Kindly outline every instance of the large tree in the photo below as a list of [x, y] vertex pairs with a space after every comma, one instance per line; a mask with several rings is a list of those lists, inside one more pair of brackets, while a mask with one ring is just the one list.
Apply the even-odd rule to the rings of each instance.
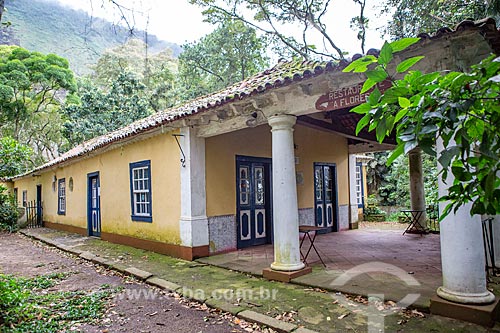
[[179, 58], [179, 77], [181, 98], [189, 99], [224, 88], [231, 84], [241, 81], [263, 69], [268, 65], [268, 60], [265, 55], [265, 44], [263, 39], [258, 37], [255, 30], [240, 21], [225, 20], [216, 30], [202, 38], [197, 42], [184, 45], [184, 51]]
[[58, 154], [58, 149], [62, 142], [60, 131], [62, 122], [59, 111], [65, 100], [66, 94], [74, 90], [76, 86], [73, 74], [69, 67], [67, 60], [53, 54], [44, 55], [37, 52], [31, 52], [19, 47], [5, 46], [0, 46], [0, 136], [12, 136], [16, 141], [34, 148], [36, 162], [41, 163], [46, 159], [55, 158]]
[[[268, 37], [277, 47], [282, 56], [299, 56], [305, 58], [319, 58], [342, 59], [346, 53], [338, 46], [334, 23], [327, 22], [327, 12], [335, 10], [333, 1], [328, 0], [203, 0], [190, 0], [191, 3], [197, 4], [205, 8], [204, 14], [209, 22], [218, 23], [230, 19], [238, 20], [251, 26]], [[365, 29], [368, 23], [365, 13], [366, 0], [352, 0], [359, 8], [359, 14], [355, 14], [351, 24], [359, 31], [360, 49], [364, 48]], [[323, 45], [317, 45], [313, 42], [314, 36], [319, 37]], [[340, 2], [337, 6], [341, 6]]]
[[20, 144], [14, 139], [10, 137], [2, 137], [0, 140], [0, 178], [7, 177], [11, 177], [25, 172], [29, 170], [32, 165], [30, 162], [32, 153], [32, 149], [26, 145]]
[[71, 96], [67, 104], [63, 110], [65, 115], [66, 120], [63, 132], [68, 144], [65, 148], [68, 149], [84, 141], [117, 129], [129, 124], [134, 121], [146, 117], [152, 113], [146, 93], [146, 88], [133, 73], [127, 72], [119, 74], [109, 88], [110, 89], [104, 90], [87, 79], [80, 79], [79, 84], [78, 95]]
[[178, 67], [177, 60], [173, 57], [171, 49], [166, 49], [158, 53], [152, 54], [149, 52], [148, 47], [142, 40], [132, 38], [122, 45], [106, 50], [99, 59], [97, 63], [94, 67], [94, 73], [91, 78], [103, 89], [107, 90], [120, 74], [126, 72], [134, 74], [135, 78], [141, 82], [145, 87], [146, 94], [149, 96], [150, 107], [155, 111], [159, 111], [173, 104], [175, 99], [172, 93], [175, 75]]
[[391, 18], [383, 29], [387, 33], [395, 39], [407, 37], [414, 37], [423, 32], [432, 33], [443, 27], [453, 27], [459, 22], [466, 19], [471, 19], [476, 20], [491, 16], [495, 17], [498, 21], [500, 13], [500, 0], [442, 0], [438, 1], [434, 0], [386, 0], [382, 6], [382, 12], [390, 14]]
[[[367, 171], [368, 195], [374, 194], [377, 198], [380, 204], [386, 206], [395, 206], [410, 207], [410, 195], [409, 191], [410, 185], [408, 155], [398, 157], [392, 164], [386, 165], [390, 152], [379, 152], [372, 155], [374, 158], [367, 163]], [[424, 180], [424, 186], [425, 200], [427, 205], [433, 205], [437, 203], [438, 196], [437, 189], [437, 161], [435, 156], [427, 154], [423, 154], [422, 159], [423, 169], [425, 172], [423, 176]]]

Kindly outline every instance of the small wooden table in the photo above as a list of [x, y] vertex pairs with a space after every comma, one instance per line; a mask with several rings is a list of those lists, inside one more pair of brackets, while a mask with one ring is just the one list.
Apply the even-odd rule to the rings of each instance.
[[[307, 258], [312, 248], [315, 251], [319, 259], [325, 268], [326, 266], [314, 244], [318, 231], [321, 231], [329, 229], [325, 227], [309, 226], [299, 226], [299, 233], [303, 233], [304, 235], [300, 243], [300, 251], [303, 262], [307, 265]], [[310, 243], [309, 247], [307, 250], [306, 254], [304, 255], [302, 251], [303, 244], [305, 240], [306, 236], [309, 239]], [[314, 232], [313, 236], [311, 239], [310, 233]]]
[[427, 233], [427, 230], [419, 224], [419, 221], [422, 215], [425, 211], [423, 210], [401, 210], [402, 213], [407, 217], [410, 222], [408, 226], [403, 233], [403, 235], [407, 233], [414, 233], [422, 235]]

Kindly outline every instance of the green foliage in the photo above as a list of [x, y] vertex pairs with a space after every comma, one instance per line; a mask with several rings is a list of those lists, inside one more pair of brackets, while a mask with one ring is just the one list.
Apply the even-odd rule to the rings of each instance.
[[[328, 0], [268, 0], [264, 1], [258, 0], [228, 0], [224, 1], [210, 0], [190, 0], [190, 3], [196, 4], [204, 8], [204, 15], [207, 21], [214, 23], [222, 23], [228, 20], [235, 20], [245, 23], [263, 33], [275, 52], [281, 57], [290, 58], [296, 57], [308, 59], [313, 58], [325, 58], [337, 60], [344, 58], [345, 54], [336, 43], [337, 34], [334, 28], [335, 24], [330, 25], [333, 29], [328, 29], [325, 15], [328, 11], [332, 12], [336, 9], [333, 2]], [[357, 30], [362, 50], [364, 49], [365, 33], [368, 21], [364, 13], [366, 0], [353, 0], [360, 10], [358, 15], [354, 14], [350, 27]], [[312, 41], [322, 40], [321, 45], [315, 45]], [[301, 32], [296, 35], [297, 27]]]
[[21, 144], [14, 139], [10, 137], [2, 137], [0, 140], [0, 178], [5, 177], [10, 177], [28, 171], [30, 165], [30, 161], [32, 153], [32, 149], [25, 145]]
[[383, 215], [386, 213], [378, 207], [378, 203], [379, 204], [377, 199], [374, 195], [370, 195], [368, 198], [366, 206], [364, 210], [365, 215]]
[[214, 31], [195, 43], [184, 45], [184, 51], [179, 57], [179, 78], [182, 99], [190, 99], [222, 89], [232, 84], [243, 80], [261, 70], [268, 65], [265, 55], [265, 43], [261, 38], [257, 37], [255, 29], [249, 27], [239, 21], [225, 21]]
[[64, 101], [66, 93], [73, 91], [76, 87], [73, 74], [69, 67], [67, 60], [53, 54], [45, 55], [18, 47], [0, 46], [0, 136], [11, 136], [20, 143], [31, 147], [34, 151], [35, 163], [41, 163], [48, 158], [54, 158], [57, 154], [58, 147], [61, 143], [62, 137], [60, 133], [62, 122], [59, 110]]
[[[9, 20], [13, 23], [8, 27], [0, 30], [0, 39], [3, 44], [13, 44], [20, 45], [29, 50], [44, 53], [55, 53], [69, 60], [73, 71], [79, 75], [87, 75], [91, 73], [91, 65], [95, 64], [104, 50], [124, 44], [131, 36], [131, 32], [123, 26], [114, 24], [97, 17], [91, 17], [83, 11], [73, 10], [54, 1], [28, 0], [14, 0], [7, 3], [8, 10], [5, 14], [5, 20]], [[166, 49], [172, 49], [175, 57], [182, 51], [178, 45], [160, 40], [152, 34], [148, 34], [147, 37], [150, 54], [155, 54]], [[133, 33], [135, 37], [145, 40], [145, 32], [136, 29]]]
[[73, 96], [70, 103], [64, 107], [63, 111], [66, 119], [64, 126], [63, 134], [68, 143], [67, 149], [92, 138], [120, 128], [134, 121], [145, 117], [151, 114], [149, 106], [149, 101], [145, 91], [146, 87], [132, 73], [127, 72], [119, 74], [112, 83], [109, 91], [105, 91], [95, 85], [89, 80], [83, 79], [79, 81], [79, 98]]
[[[373, 153], [374, 158], [367, 163], [367, 172], [368, 194], [374, 194], [380, 200], [380, 204], [386, 206], [391, 206], [410, 207], [410, 203], [409, 164], [407, 156], [400, 156], [392, 163], [387, 165], [388, 152]], [[437, 203], [438, 196], [437, 185], [437, 177], [438, 177], [436, 157], [426, 154], [422, 154], [422, 164], [424, 183], [425, 200], [428, 205]]]
[[0, 274], [0, 332], [56, 332], [65, 331], [76, 323], [95, 323], [104, 313], [107, 301], [114, 293], [107, 287], [97, 292], [87, 293], [82, 291], [56, 292], [46, 290], [67, 277], [68, 273], [56, 273], [54, 274], [44, 275], [33, 278], [21, 278], [8, 275]]
[[[439, 199], [451, 201], [440, 218], [468, 202], [472, 202], [471, 214], [489, 214], [494, 215], [500, 213], [500, 141], [498, 129], [500, 125], [500, 57], [492, 56], [473, 66], [468, 73], [454, 72], [442, 72], [423, 74], [418, 71], [408, 71], [402, 80], [393, 80], [393, 86], [383, 94], [377, 93], [378, 98], [370, 98], [358, 111], [365, 114], [358, 125], [358, 131], [367, 126], [371, 129], [376, 129], [377, 138], [381, 143], [386, 136], [395, 131], [398, 140], [396, 148], [386, 163], [391, 163], [399, 156], [417, 147], [430, 154], [435, 154], [436, 137], [439, 137], [444, 148], [439, 150], [437, 157], [443, 169], [441, 176], [445, 181], [450, 171], [456, 180], [448, 189], [448, 194]], [[367, 59], [376, 66], [372, 71], [382, 68], [392, 77], [388, 70], [388, 60], [379, 60]], [[367, 68], [364, 62], [359, 67], [353, 66], [348, 70], [353, 71], [360, 67]], [[400, 44], [412, 44], [410, 40], [401, 40]]]
[[173, 58], [171, 50], [165, 50], [159, 53], [153, 54], [148, 53], [146, 45], [144, 42], [138, 39], [130, 39], [124, 44], [111, 49], [106, 50], [99, 59], [94, 67], [94, 72], [91, 77], [95, 83], [107, 91], [112, 84], [122, 73], [127, 72], [132, 73], [145, 87], [146, 96], [148, 95], [150, 107], [156, 112], [164, 109], [174, 104], [175, 100], [173, 88], [175, 76], [177, 72], [178, 63], [177, 59]]
[[15, 198], [7, 193], [7, 189], [4, 186], [0, 185], [0, 230], [6, 230], [11, 232], [17, 229], [17, 217], [18, 219], [17, 203], [15, 200]]
[[431, 0], [386, 0], [382, 6], [383, 12], [390, 13], [392, 16], [384, 30], [392, 37], [396, 39], [407, 37], [413, 37], [423, 32], [434, 32], [445, 26], [452, 27], [458, 22], [467, 19], [479, 20], [488, 16], [495, 16], [498, 20], [500, 13], [500, 1], [496, 0], [444, 0], [439, 1]]

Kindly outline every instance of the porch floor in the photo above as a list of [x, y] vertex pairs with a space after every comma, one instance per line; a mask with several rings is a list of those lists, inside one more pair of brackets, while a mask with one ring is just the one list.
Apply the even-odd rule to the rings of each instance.
[[[322, 265], [313, 249], [306, 260], [314, 268], [311, 274], [294, 279], [293, 283], [330, 290], [366, 296], [376, 294], [383, 295], [386, 300], [399, 301], [409, 294], [420, 294], [419, 299], [412, 305], [421, 308], [428, 308], [430, 303], [430, 297], [435, 295], [437, 289], [442, 283], [439, 234], [430, 234], [422, 236], [412, 234], [402, 235], [403, 230], [398, 229], [379, 229], [367, 227], [359, 229], [318, 235], [314, 243], [327, 267]], [[263, 269], [269, 267], [273, 260], [273, 245], [268, 244], [204, 258], [197, 260], [204, 263], [261, 276]], [[336, 280], [341, 275], [344, 281]], [[303, 247], [309, 244], [307, 239]]]

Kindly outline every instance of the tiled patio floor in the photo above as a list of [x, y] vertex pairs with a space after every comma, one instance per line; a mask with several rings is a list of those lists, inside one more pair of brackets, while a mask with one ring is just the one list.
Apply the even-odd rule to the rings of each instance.
[[[359, 229], [354, 230], [318, 235], [315, 244], [326, 265], [326, 269], [321, 265], [316, 254], [312, 250], [307, 260], [313, 268], [313, 273], [294, 279], [295, 283], [332, 290], [362, 295], [383, 294], [386, 300], [398, 301], [409, 294], [418, 294], [422, 295], [414, 305], [425, 308], [429, 307], [429, 300], [436, 290], [442, 283], [439, 235], [431, 234], [422, 236], [418, 235], [402, 235], [402, 230]], [[264, 245], [200, 259], [201, 262], [261, 276], [263, 269], [269, 266], [273, 260], [273, 245]], [[304, 245], [308, 244], [307, 240]]]

